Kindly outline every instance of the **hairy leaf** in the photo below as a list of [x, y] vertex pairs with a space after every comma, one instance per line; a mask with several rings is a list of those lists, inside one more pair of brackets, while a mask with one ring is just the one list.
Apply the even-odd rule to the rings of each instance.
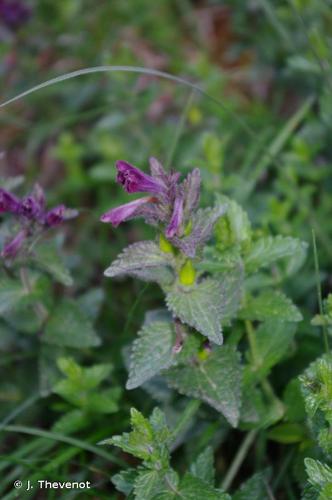
[[108, 277], [125, 276], [125, 275], [137, 277], [146, 281], [155, 281], [161, 284], [169, 284], [174, 280], [174, 275], [171, 269], [172, 261], [172, 257], [166, 253], [161, 251], [158, 245], [152, 241], [142, 241], [131, 245], [124, 250], [104, 273]]
[[271, 236], [263, 237], [253, 243], [248, 253], [245, 257], [245, 266], [248, 273], [256, 272], [259, 268], [268, 266], [272, 263], [280, 259], [286, 258], [291, 258], [296, 260], [299, 267], [302, 264], [306, 255], [306, 251], [308, 246], [305, 242], [295, 238], [278, 235], [279, 236]]
[[125, 388], [129, 389], [133, 389], [139, 386], [164, 369], [169, 367], [174, 362], [174, 355], [172, 348], [175, 342], [175, 335], [172, 324], [168, 322], [157, 321], [148, 324], [142, 328], [138, 334], [138, 338], [133, 343], [130, 361], [129, 378]]
[[236, 427], [239, 419], [239, 412], [241, 401], [241, 368], [239, 356], [234, 349], [226, 346], [215, 349], [205, 361], [199, 361], [193, 362], [184, 366], [180, 366], [169, 369], [167, 373], [167, 379], [169, 384], [181, 393], [196, 398], [201, 399], [223, 414], [232, 426]]
[[231, 500], [230, 495], [209, 485], [204, 481], [199, 478], [187, 473], [184, 477], [180, 484], [178, 498], [184, 498], [187, 500], [196, 500], [200, 499], [211, 500]]
[[255, 297], [251, 296], [247, 297], [245, 305], [240, 312], [240, 317], [244, 319], [255, 320], [261, 321], [274, 318], [285, 321], [293, 322], [297, 322], [303, 319], [299, 310], [287, 296], [281, 292], [272, 290], [267, 290]]
[[166, 295], [166, 300], [167, 306], [172, 312], [174, 316], [179, 317], [181, 321], [196, 329], [202, 334], [217, 344], [222, 344], [223, 340], [221, 325], [223, 300], [221, 284], [217, 281], [210, 279], [206, 279], [195, 286], [186, 289], [180, 286], [176, 287]]
[[25, 297], [30, 293], [24, 289], [24, 288], [20, 282], [12, 279], [1, 276], [0, 279], [0, 315], [12, 309], [13, 307], [18, 305], [22, 300]]

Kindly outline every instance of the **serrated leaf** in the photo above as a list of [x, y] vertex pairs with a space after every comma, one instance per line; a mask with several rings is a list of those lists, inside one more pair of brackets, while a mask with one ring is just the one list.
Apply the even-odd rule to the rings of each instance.
[[187, 473], [184, 477], [180, 484], [179, 489], [179, 497], [188, 500], [196, 500], [200, 499], [209, 500], [231, 500], [231, 496], [226, 493], [214, 488], [210, 486], [204, 481], [199, 478]]
[[169, 457], [168, 442], [170, 437], [170, 433], [166, 425], [163, 413], [158, 409], [154, 410], [149, 420], [144, 417], [140, 412], [133, 408], [131, 410], [131, 422], [132, 432], [116, 436], [102, 442], [101, 444], [111, 444], [119, 447], [124, 451], [144, 460], [143, 464], [148, 467], [152, 466], [157, 469], [167, 468], [169, 464]]
[[135, 500], [151, 500], [155, 498], [161, 491], [165, 489], [164, 479], [164, 475], [161, 471], [153, 470], [145, 470], [141, 472], [140, 471], [136, 479], [134, 484]]
[[62, 284], [66, 286], [72, 286], [73, 282], [73, 279], [61, 258], [56, 247], [51, 243], [46, 243], [41, 245], [36, 246], [34, 254], [32, 258], [32, 262], [40, 269], [45, 271], [51, 275], [55, 280]]
[[291, 258], [296, 260], [298, 265], [302, 264], [306, 255], [308, 245], [304, 242], [295, 238], [278, 235], [279, 236], [269, 236], [261, 238], [252, 244], [250, 250], [245, 257], [245, 268], [248, 273], [256, 272], [259, 268], [268, 266], [278, 260], [285, 258]]
[[327, 483], [332, 483], [332, 469], [328, 465], [323, 463], [318, 460], [315, 460], [311, 458], [305, 458], [304, 462], [305, 466], [308, 476], [308, 481], [314, 486], [319, 487], [323, 487]]
[[126, 385], [126, 389], [133, 389], [141, 385], [164, 369], [168, 368], [174, 362], [174, 355], [172, 348], [175, 342], [175, 334], [171, 323], [167, 322], [157, 321], [144, 326], [138, 333], [138, 337], [133, 343], [130, 361], [129, 378]]
[[214, 462], [214, 458], [212, 446], [208, 446], [197, 458], [194, 463], [190, 466], [190, 471], [193, 476], [197, 477], [211, 486], [214, 486], [215, 477]]
[[192, 218], [192, 229], [189, 235], [181, 238], [177, 237], [172, 238], [172, 244], [173, 244], [189, 257], [193, 258], [198, 250], [211, 238], [214, 226], [217, 221], [227, 210], [227, 205], [217, 205], [216, 207], [210, 208], [199, 209]]
[[172, 258], [169, 254], [162, 252], [157, 244], [152, 241], [142, 241], [129, 246], [124, 250], [104, 273], [106, 277], [129, 276], [134, 276], [146, 281], [155, 281], [161, 284], [170, 284], [174, 278], [174, 274], [171, 269], [172, 262]]
[[64, 346], [76, 348], [85, 348], [100, 345], [100, 340], [97, 335], [90, 320], [75, 301], [71, 299], [67, 299], [60, 303], [52, 312], [46, 325], [42, 340], [50, 344], [54, 344], [60, 346]]
[[240, 317], [244, 319], [262, 321], [275, 318], [279, 320], [293, 322], [297, 322], [303, 319], [302, 315], [298, 309], [288, 297], [280, 291], [267, 290], [255, 297], [251, 296], [247, 296], [245, 305], [240, 312]]
[[213, 342], [220, 345], [223, 343], [223, 339], [221, 325], [223, 300], [221, 283], [215, 280], [209, 279], [205, 279], [200, 283], [190, 288], [176, 287], [166, 295], [166, 301], [167, 307], [172, 311], [173, 315], [179, 318], [184, 323], [194, 328]]
[[300, 442], [305, 440], [307, 436], [306, 427], [299, 423], [286, 422], [278, 425], [269, 430], [267, 434], [268, 439], [284, 444], [288, 444]]
[[206, 360], [172, 368], [167, 371], [167, 380], [170, 385], [181, 393], [204, 401], [223, 414], [232, 426], [236, 427], [239, 419], [239, 412], [241, 401], [241, 367], [238, 353], [232, 347], [224, 346], [214, 350]]

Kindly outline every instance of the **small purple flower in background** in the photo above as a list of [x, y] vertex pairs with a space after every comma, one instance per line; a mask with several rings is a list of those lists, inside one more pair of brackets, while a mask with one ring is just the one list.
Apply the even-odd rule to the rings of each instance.
[[77, 211], [67, 209], [64, 205], [60, 205], [49, 210], [46, 210], [45, 203], [45, 197], [43, 189], [37, 184], [36, 184], [32, 193], [28, 196], [20, 199], [4, 189], [0, 188], [0, 213], [9, 213], [14, 215], [20, 223], [21, 229], [17, 235], [10, 241], [6, 244], [1, 254], [5, 258], [14, 258], [22, 248], [27, 240], [38, 236], [46, 230], [53, 227], [57, 226], [66, 220], [77, 216]]
[[10, 29], [15, 30], [27, 22], [27, 21], [31, 15], [31, 10], [29, 6], [25, 2], [21, 0], [0, 0], [0, 20]]
[[14, 237], [15, 238], [5, 245], [1, 253], [1, 257], [6, 258], [14, 258], [17, 254], [18, 253], [27, 237], [27, 235], [26, 230], [23, 229]]

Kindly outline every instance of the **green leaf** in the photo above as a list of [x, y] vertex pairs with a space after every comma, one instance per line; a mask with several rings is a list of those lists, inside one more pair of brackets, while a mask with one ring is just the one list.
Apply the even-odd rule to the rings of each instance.
[[56, 247], [53, 243], [45, 243], [37, 246], [36, 247], [32, 258], [32, 262], [40, 269], [45, 271], [51, 275], [55, 280], [62, 284], [66, 286], [72, 286], [73, 282], [72, 276], [71, 276], [69, 271], [66, 267], [61, 258]]
[[270, 500], [270, 496], [267, 489], [268, 481], [270, 474], [270, 470], [265, 470], [255, 474], [242, 484], [232, 497], [232, 500]]
[[125, 470], [118, 473], [111, 477], [111, 481], [115, 486], [117, 490], [125, 494], [126, 495], [128, 495], [132, 492], [136, 478], [138, 474], [138, 470], [133, 468], [132, 468]]
[[57, 420], [52, 429], [55, 432], [67, 434], [70, 434], [81, 430], [89, 425], [90, 421], [86, 413], [79, 409], [75, 409], [65, 414]]
[[297, 322], [303, 319], [302, 315], [298, 309], [287, 296], [281, 292], [272, 290], [267, 290], [255, 297], [251, 296], [247, 296], [245, 305], [240, 312], [240, 317], [244, 319], [264, 321], [265, 320], [275, 318], [284, 321]]
[[238, 353], [231, 347], [226, 346], [215, 349], [205, 361], [196, 360], [184, 366], [180, 366], [172, 368], [167, 371], [167, 382], [181, 393], [204, 401], [223, 414], [232, 426], [236, 427], [239, 419], [239, 413], [241, 402], [241, 367]]
[[67, 299], [62, 302], [53, 310], [47, 323], [44, 334], [42, 338], [44, 342], [51, 344], [76, 348], [85, 348], [100, 345], [100, 340], [97, 335], [90, 320], [75, 301], [71, 299]]
[[285, 422], [287, 423], [282, 423], [269, 430], [267, 436], [270, 440], [285, 444], [289, 444], [304, 441], [307, 437], [306, 427], [298, 423]]
[[245, 257], [245, 267], [247, 272], [250, 273], [256, 272], [260, 268], [269, 266], [274, 262], [286, 258], [294, 260], [297, 262], [296, 267], [292, 262], [292, 271], [295, 272], [295, 269], [301, 266], [305, 258], [308, 244], [295, 238], [278, 235], [279, 236], [271, 236], [263, 237], [252, 243], [250, 250]]
[[158, 245], [152, 241], [142, 241], [129, 246], [124, 250], [104, 273], [106, 277], [129, 276], [134, 276], [146, 281], [155, 281], [161, 284], [170, 284], [174, 279], [174, 274], [171, 269], [172, 263], [172, 255], [161, 251]]
[[117, 412], [119, 409], [118, 401], [122, 391], [119, 387], [115, 387], [106, 389], [97, 393], [90, 393], [87, 398], [85, 407], [93, 414], [98, 414], [96, 413], [105, 414], [109, 414]]
[[23, 299], [29, 295], [20, 282], [3, 276], [0, 276], [0, 314], [4, 314], [5, 312], [9, 311], [20, 303]]
[[309, 483], [316, 487], [322, 488], [328, 483], [332, 483], [332, 469], [328, 465], [323, 463], [318, 460], [315, 460], [311, 458], [305, 458], [304, 462], [305, 464], [306, 471], [308, 475], [308, 479]]
[[133, 389], [141, 385], [162, 370], [168, 368], [174, 361], [175, 356], [172, 351], [175, 341], [175, 335], [173, 329], [172, 324], [168, 322], [157, 321], [148, 324], [141, 329], [138, 334], [138, 338], [133, 343], [130, 361], [129, 378], [126, 385], [126, 389]]
[[92, 288], [78, 298], [78, 303], [82, 309], [90, 319], [91, 321], [95, 321], [97, 318], [103, 302], [104, 300], [104, 292], [102, 288]]
[[197, 458], [190, 468], [190, 471], [192, 475], [204, 481], [211, 486], [214, 486], [215, 477], [214, 462], [213, 450], [211, 446], [208, 446]]
[[161, 491], [165, 489], [164, 478], [163, 472], [156, 470], [144, 470], [141, 472], [139, 472], [134, 484], [135, 500], [151, 500], [155, 498]]
[[210, 486], [204, 481], [199, 478], [187, 473], [184, 477], [180, 484], [179, 491], [179, 498], [183, 498], [187, 500], [199, 500], [203, 499], [206, 500], [231, 500], [230, 495], [221, 491]]
[[144, 417], [140, 412], [133, 408], [131, 410], [131, 422], [132, 432], [116, 436], [102, 442], [101, 444], [109, 444], [120, 447], [124, 451], [144, 460], [143, 464], [148, 467], [152, 467], [158, 470], [162, 468], [168, 468], [169, 464], [169, 453], [168, 444], [171, 434], [167, 427], [163, 413], [157, 408], [155, 408], [149, 420]]
[[217, 247], [219, 250], [223, 250], [231, 246], [238, 244], [242, 244], [247, 241], [250, 241], [251, 237], [251, 225], [246, 211], [235, 201], [223, 195], [218, 195], [217, 199], [219, 203], [225, 203], [227, 206], [227, 212], [225, 216], [216, 223], [215, 230], [215, 234], [217, 242]]
[[289, 351], [289, 347], [293, 339], [296, 329], [295, 323], [286, 323], [282, 321], [274, 320], [268, 320], [261, 324], [255, 333], [256, 343], [255, 366], [246, 367], [245, 380], [248, 376], [250, 378], [260, 379], [268, 374], [271, 368], [279, 362]]
[[210, 279], [205, 279], [200, 283], [192, 287], [188, 288], [177, 286], [167, 294], [166, 299], [167, 306], [177, 318], [178, 316], [182, 322], [194, 328], [213, 342], [220, 345], [223, 343], [221, 324], [223, 309], [223, 290], [220, 282]]

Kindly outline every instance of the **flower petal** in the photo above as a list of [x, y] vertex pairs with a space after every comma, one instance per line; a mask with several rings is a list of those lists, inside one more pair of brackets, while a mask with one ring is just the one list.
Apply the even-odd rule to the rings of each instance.
[[130, 164], [124, 161], [120, 160], [116, 162], [116, 167], [118, 171], [117, 182], [123, 185], [124, 189], [129, 193], [142, 192], [148, 192], [156, 194], [162, 194], [166, 189], [161, 179], [146, 174], [137, 168]]
[[179, 231], [180, 231], [183, 220], [183, 193], [179, 193], [176, 197], [175, 199], [173, 211], [171, 219], [169, 224], [166, 230], [166, 236], [167, 238], [171, 238], [175, 236], [176, 235], [180, 236]]
[[104, 214], [100, 218], [101, 222], [110, 223], [115, 227], [116, 227], [122, 222], [136, 215], [139, 211], [142, 206], [146, 204], [155, 202], [155, 197], [143, 197], [110, 210]]
[[21, 230], [8, 244], [6, 244], [1, 253], [2, 258], [11, 258], [15, 257], [22, 246], [24, 241], [25, 240], [27, 235], [25, 230]]
[[9, 192], [3, 189], [0, 189], [0, 213], [2, 212], [19, 213], [20, 205], [20, 201], [13, 195]]

